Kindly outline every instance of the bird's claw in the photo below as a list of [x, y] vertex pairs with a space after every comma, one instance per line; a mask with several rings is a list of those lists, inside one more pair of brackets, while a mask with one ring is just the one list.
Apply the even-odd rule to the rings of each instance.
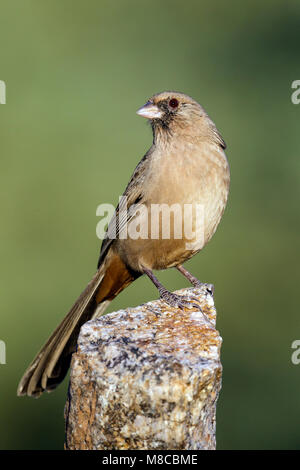
[[168, 291], [163, 291], [160, 296], [162, 300], [163, 300], [169, 305], [176, 308], [181, 308], [179, 309], [183, 310], [186, 308], [195, 308], [198, 310], [202, 311], [198, 299], [195, 297], [193, 297], [178, 295]]
[[[160, 293], [160, 298], [172, 307], [179, 308], [183, 310], [185, 309], [183, 308], [192, 308], [193, 306], [191, 302], [191, 299], [183, 296], [178, 295], [168, 291], [164, 291]], [[199, 308], [198, 304], [196, 308]]]
[[214, 285], [212, 284], [207, 284], [200, 281], [196, 281], [192, 283], [195, 288], [199, 288], [199, 289], [204, 287], [206, 290], [210, 295], [214, 295]]
[[166, 290], [167, 291], [161, 291], [160, 298], [164, 301], [169, 305], [175, 308], [179, 308], [183, 311], [185, 308], [192, 309], [196, 309], [201, 312], [202, 316], [209, 325], [214, 328], [214, 326], [208, 317], [203, 311], [200, 305], [198, 298], [191, 296], [184, 296], [175, 294]]

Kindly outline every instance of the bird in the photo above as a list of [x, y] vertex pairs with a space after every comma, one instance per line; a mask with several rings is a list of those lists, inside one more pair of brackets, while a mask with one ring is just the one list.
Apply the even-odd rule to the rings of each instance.
[[[154, 95], [137, 111], [138, 115], [147, 119], [152, 128], [153, 140], [151, 146], [136, 167], [108, 226], [102, 243], [96, 272], [69, 312], [53, 333], [26, 370], [18, 386], [17, 396], [27, 395], [37, 398], [45, 391], [50, 392], [63, 380], [69, 368], [72, 354], [76, 349], [76, 345], [81, 326], [89, 320], [103, 315], [110, 302], [131, 283], [142, 275], [146, 275], [158, 289], [160, 298], [169, 305], [184, 309], [190, 307], [191, 300], [167, 290], [160, 282], [153, 272], [175, 267], [193, 285], [197, 287], [203, 284], [184, 267], [183, 263], [202, 250], [214, 234], [224, 212], [229, 193], [230, 179], [229, 164], [225, 153], [226, 145], [215, 125], [201, 105], [191, 97], [183, 93], [172, 91], [165, 91]], [[183, 229], [182, 217], [165, 236], [162, 225], [157, 229], [154, 222], [150, 228], [152, 219], [151, 211], [152, 207], [169, 208], [175, 206], [180, 209], [192, 206], [189, 217], [185, 218], [191, 226], [191, 236], [187, 237], [185, 231], [180, 238], [175, 233], [177, 229]], [[197, 224], [195, 207], [200, 209], [202, 223]], [[127, 235], [138, 232], [137, 228], [146, 229], [141, 237]], [[172, 222], [176, 218], [172, 212]]]

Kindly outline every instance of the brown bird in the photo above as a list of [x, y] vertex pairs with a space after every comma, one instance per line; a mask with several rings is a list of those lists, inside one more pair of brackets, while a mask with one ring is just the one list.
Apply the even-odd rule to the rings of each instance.
[[[195, 286], [202, 284], [181, 265], [205, 246], [215, 232], [225, 208], [228, 196], [230, 179], [229, 166], [224, 151], [226, 146], [219, 132], [202, 107], [194, 100], [185, 94], [174, 92], [163, 92], [152, 97], [137, 113], [150, 121], [153, 132], [153, 144], [137, 166], [109, 225], [101, 247], [100, 256], [96, 273], [62, 322], [56, 329], [28, 368], [20, 382], [17, 394], [37, 397], [44, 391], [51, 391], [62, 381], [69, 367], [71, 356], [75, 349], [80, 327], [88, 320], [103, 314], [110, 301], [132, 282], [143, 274], [147, 275], [159, 290], [160, 297], [170, 304], [182, 308], [191, 306], [188, 300], [166, 290], [154, 275], [152, 271], [175, 267]], [[169, 222], [165, 223], [163, 208], [167, 214], [167, 208], [178, 208], [185, 217], [176, 218], [173, 210]], [[152, 207], [161, 209], [163, 222], [157, 228], [157, 219], [153, 222]], [[185, 215], [185, 207], [193, 207], [188, 216]], [[187, 236], [185, 228], [189, 225], [191, 235]], [[201, 208], [199, 224], [197, 208]], [[133, 234], [143, 231], [142, 236], [138, 237]]]

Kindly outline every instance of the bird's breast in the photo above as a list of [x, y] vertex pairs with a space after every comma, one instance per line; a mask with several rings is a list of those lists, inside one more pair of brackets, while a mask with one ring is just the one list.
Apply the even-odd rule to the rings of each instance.
[[[193, 218], [193, 230], [202, 231], [203, 244], [207, 243], [214, 233], [224, 211], [228, 197], [230, 177], [228, 164], [226, 156], [222, 149], [215, 145], [202, 144], [197, 146], [191, 145], [177, 148], [168, 153], [157, 156], [153, 159], [149, 176], [151, 183], [148, 187], [148, 191], [145, 195], [145, 200], [152, 205], [180, 206], [188, 219], [190, 212]], [[203, 221], [199, 224], [195, 218], [196, 213]]]
[[142, 265], [152, 269], [163, 269], [180, 264], [202, 249], [215, 232], [225, 207], [227, 199], [229, 186], [229, 168], [225, 154], [216, 148], [206, 146], [199, 149], [187, 148], [164, 154], [153, 155], [143, 188], [144, 195], [142, 207], [130, 221], [128, 225], [129, 238], [120, 242], [122, 253], [126, 263], [138, 272]]

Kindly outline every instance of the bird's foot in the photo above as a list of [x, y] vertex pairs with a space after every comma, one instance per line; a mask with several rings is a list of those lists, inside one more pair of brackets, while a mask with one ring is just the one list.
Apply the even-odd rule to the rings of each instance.
[[166, 303], [172, 307], [179, 308], [183, 310], [186, 308], [196, 308], [201, 311], [201, 308], [196, 297], [191, 297], [180, 295], [175, 294], [166, 290], [160, 293], [160, 298], [166, 302]]
[[193, 286], [197, 288], [201, 288], [205, 287], [208, 293], [210, 293], [212, 296], [214, 293], [214, 285], [212, 284], [208, 284], [204, 283], [199, 280], [188, 271], [181, 265], [178, 265], [177, 267], [178, 271], [182, 273], [189, 281]]
[[212, 284], [203, 283], [200, 281], [199, 281], [193, 285], [195, 286], [193, 287], [200, 288], [204, 287], [209, 294], [214, 295], [214, 285]]
[[209, 293], [212, 295], [214, 294], [214, 286], [213, 284], [209, 284], [202, 282], [196, 278], [192, 279], [194, 280], [191, 280], [192, 285], [196, 288], [202, 288], [204, 287], [207, 291]]
[[188, 296], [178, 295], [171, 292], [165, 289], [160, 289], [160, 298], [164, 301], [169, 305], [175, 308], [180, 308], [182, 311], [186, 308], [192, 309], [196, 309], [201, 312], [202, 315], [206, 322], [213, 328], [215, 328], [211, 321], [201, 308], [198, 298], [192, 296]]
[[[214, 326], [209, 319], [206, 314], [202, 311], [198, 297], [190, 296], [184, 296], [175, 294], [167, 290], [159, 281], [154, 275], [151, 270], [147, 268], [143, 268], [144, 272], [152, 281], [159, 291], [161, 299], [171, 306], [183, 310], [186, 308], [192, 309], [196, 309], [202, 313], [203, 317], [210, 326], [214, 328]], [[188, 273], [189, 277], [193, 277], [198, 284], [197, 287], [205, 285], [208, 291], [212, 294], [213, 292], [213, 284], [203, 284], [199, 280]], [[180, 266], [181, 267], [176, 268], [184, 272], [184, 276], [186, 269]]]
[[175, 294], [165, 289], [160, 289], [160, 298], [173, 307], [182, 309], [187, 308], [196, 308], [201, 311], [200, 303], [196, 297], [184, 296]]

